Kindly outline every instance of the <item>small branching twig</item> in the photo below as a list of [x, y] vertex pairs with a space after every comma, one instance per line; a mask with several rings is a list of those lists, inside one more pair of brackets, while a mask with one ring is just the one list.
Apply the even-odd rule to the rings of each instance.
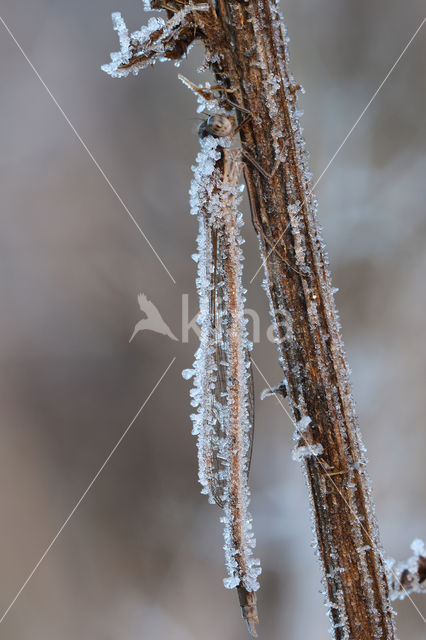
[[205, 3], [194, 5], [190, 3], [178, 3], [179, 8], [175, 8], [170, 4], [153, 3], [153, 8], [163, 8], [167, 11], [169, 18], [166, 22], [161, 18], [151, 18], [146, 26], [130, 34], [119, 12], [112, 14], [113, 25], [119, 36], [121, 51], [111, 54], [111, 63], [105, 65], [101, 68], [114, 77], [126, 76], [131, 72], [136, 74], [142, 69], [157, 61], [172, 60], [179, 60], [186, 54], [189, 47], [200, 35], [193, 17], [194, 12], [208, 11], [209, 5]]
[[399, 599], [403, 599], [412, 593], [426, 593], [426, 551], [425, 546], [422, 540], [416, 538], [411, 545], [413, 555], [405, 562], [401, 562], [397, 563], [394, 559], [389, 559], [387, 562], [390, 591], [391, 600]]

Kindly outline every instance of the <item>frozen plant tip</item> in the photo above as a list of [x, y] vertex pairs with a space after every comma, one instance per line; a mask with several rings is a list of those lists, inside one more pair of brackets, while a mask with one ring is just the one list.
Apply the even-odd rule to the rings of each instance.
[[[169, 20], [165, 21], [161, 18], [155, 17], [150, 18], [147, 25], [130, 34], [120, 13], [116, 12], [112, 14], [113, 26], [119, 37], [120, 51], [111, 53], [111, 62], [102, 66], [102, 70], [114, 77], [125, 77], [132, 73], [136, 75], [144, 68], [158, 61], [164, 61], [169, 59], [180, 60], [187, 51], [194, 38], [194, 34], [191, 35], [192, 23], [190, 17], [193, 12], [208, 11], [209, 5], [205, 3], [193, 4], [188, 2], [179, 10], [173, 13]], [[146, 2], [145, 9], [149, 10], [155, 7]]]
[[397, 562], [391, 558], [387, 560], [388, 579], [390, 587], [390, 595], [392, 600], [399, 599], [403, 599], [413, 593], [426, 593], [426, 550], [424, 542], [420, 539], [416, 539], [412, 542], [411, 547], [413, 554], [406, 562]]

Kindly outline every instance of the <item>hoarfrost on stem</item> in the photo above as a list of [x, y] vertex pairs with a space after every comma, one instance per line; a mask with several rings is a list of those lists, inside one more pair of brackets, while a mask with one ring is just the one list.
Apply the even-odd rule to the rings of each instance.
[[309, 444], [305, 446], [297, 446], [293, 448], [292, 453], [292, 459], [295, 461], [301, 461], [302, 459], [310, 457], [310, 456], [315, 457], [321, 455], [324, 451], [323, 445], [320, 443], [315, 444]]
[[234, 588], [241, 585], [250, 593], [259, 589], [257, 578], [261, 570], [259, 560], [253, 557], [255, 542], [252, 530], [252, 519], [248, 509], [250, 498], [248, 479], [252, 445], [253, 427], [252, 373], [250, 359], [251, 344], [248, 339], [244, 314], [245, 290], [242, 285], [242, 257], [240, 229], [244, 221], [237, 208], [241, 197], [239, 182], [242, 166], [239, 150], [230, 149], [231, 138], [206, 135], [200, 138], [201, 150], [197, 157], [190, 192], [191, 213], [198, 217], [199, 231], [197, 240], [198, 272], [196, 283], [199, 296], [200, 345], [195, 355], [194, 370], [194, 386], [191, 392], [192, 403], [198, 410], [193, 416], [193, 432], [198, 438], [199, 481], [210, 502], [217, 502], [223, 509], [225, 562], [229, 576], [223, 581], [226, 588]]

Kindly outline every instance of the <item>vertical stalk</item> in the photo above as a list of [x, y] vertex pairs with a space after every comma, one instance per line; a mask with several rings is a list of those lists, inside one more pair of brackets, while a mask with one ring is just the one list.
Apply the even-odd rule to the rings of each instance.
[[296, 428], [296, 455], [301, 461], [309, 488], [319, 556], [321, 562], [333, 633], [336, 639], [367, 640], [372, 638], [393, 639], [395, 635], [387, 583], [372, 502], [364, 452], [351, 393], [351, 388], [327, 266], [327, 259], [319, 230], [304, 146], [298, 119], [295, 95], [298, 88], [289, 72], [286, 35], [275, 0], [244, 1], [219, 0], [215, 9], [222, 28], [222, 41], [215, 44], [223, 57], [220, 66], [213, 65], [218, 81], [223, 82], [223, 73], [227, 77], [232, 101], [248, 110], [252, 115], [241, 131], [242, 146], [268, 172], [281, 155], [282, 161], [274, 175], [268, 179], [248, 163], [246, 177], [255, 225], [265, 266], [265, 281], [286, 388]]

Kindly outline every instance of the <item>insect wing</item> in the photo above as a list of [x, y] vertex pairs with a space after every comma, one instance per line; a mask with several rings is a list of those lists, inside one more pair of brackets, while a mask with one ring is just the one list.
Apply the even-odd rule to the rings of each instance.
[[216, 374], [214, 389], [211, 399], [212, 409], [216, 421], [214, 430], [211, 434], [211, 458], [210, 491], [217, 504], [223, 508], [227, 474], [226, 459], [226, 442], [229, 420], [229, 408], [227, 404], [228, 372], [228, 363], [226, 349], [226, 307], [224, 297], [224, 276], [223, 272], [224, 238], [222, 229], [212, 229], [212, 242], [213, 264], [212, 279], [210, 299], [210, 315], [212, 322], [212, 338], [214, 342], [214, 354]]
[[[227, 470], [226, 451], [229, 428], [229, 407], [228, 403], [229, 385], [229, 360], [227, 350], [230, 338], [227, 329], [229, 321], [228, 312], [226, 306], [226, 279], [224, 273], [224, 261], [227, 255], [226, 238], [223, 229], [212, 229], [213, 266], [210, 300], [210, 316], [212, 320], [212, 335], [215, 345], [214, 354], [216, 374], [214, 389], [211, 398], [211, 411], [216, 420], [214, 430], [210, 432], [210, 491], [216, 503], [223, 508], [227, 482]], [[254, 428], [254, 394], [253, 369], [249, 351], [247, 349], [245, 357], [249, 365], [248, 370], [246, 396], [246, 405], [249, 423], [251, 428], [248, 434], [248, 444], [246, 454], [246, 477], [249, 473], [252, 455]]]
[[247, 350], [246, 356], [249, 363], [247, 383], [247, 403], [248, 417], [251, 428], [248, 435], [249, 441], [247, 453], [247, 477], [248, 477], [250, 470], [252, 456], [254, 436], [255, 418], [254, 385], [253, 370], [253, 366], [250, 354], [251, 353]]

